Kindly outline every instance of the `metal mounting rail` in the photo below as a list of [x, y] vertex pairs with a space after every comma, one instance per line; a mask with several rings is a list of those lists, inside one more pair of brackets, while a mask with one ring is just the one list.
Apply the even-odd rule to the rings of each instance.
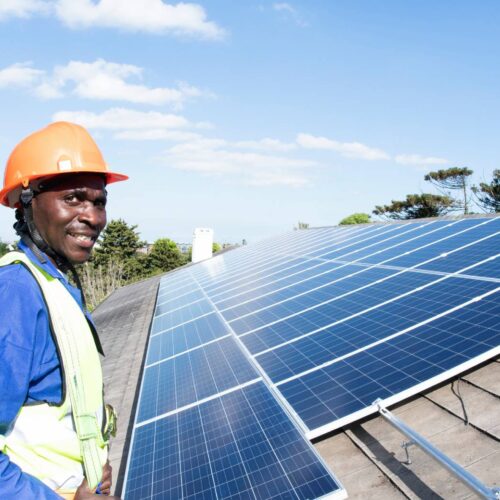
[[486, 486], [473, 475], [466, 470], [433, 445], [426, 439], [415, 431], [384, 407], [382, 400], [378, 399], [372, 404], [377, 407], [381, 416], [395, 428], [410, 439], [410, 443], [406, 443], [405, 447], [407, 453], [407, 447], [411, 444], [417, 445], [425, 452], [454, 475], [473, 491], [483, 498], [496, 500], [500, 499], [500, 488], [490, 488]]

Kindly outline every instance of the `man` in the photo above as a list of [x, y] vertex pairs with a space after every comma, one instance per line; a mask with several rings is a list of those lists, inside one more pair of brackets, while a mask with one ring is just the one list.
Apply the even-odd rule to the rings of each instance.
[[[115, 422], [103, 401], [102, 376], [98, 352], [102, 351], [95, 329], [87, 312], [77, 273], [73, 266], [87, 261], [98, 236], [106, 224], [106, 184], [126, 180], [126, 176], [109, 171], [97, 146], [85, 129], [74, 124], [59, 121], [27, 137], [14, 149], [7, 163], [3, 188], [0, 192], [0, 203], [16, 210], [15, 228], [21, 239], [16, 252], [12, 252], [0, 259], [0, 499], [100, 498], [96, 493], [109, 494], [111, 486], [111, 469], [107, 461], [107, 444]], [[78, 288], [69, 283], [67, 273], [72, 273]]]

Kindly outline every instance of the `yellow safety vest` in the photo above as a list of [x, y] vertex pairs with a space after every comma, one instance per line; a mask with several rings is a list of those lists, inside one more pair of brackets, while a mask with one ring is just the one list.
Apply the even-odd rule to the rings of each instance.
[[0, 267], [18, 262], [28, 269], [39, 284], [47, 306], [58, 349], [66, 390], [65, 399], [60, 406], [53, 406], [46, 403], [22, 407], [16, 418], [13, 428], [4, 436], [0, 434], [0, 450], [24, 471], [39, 479], [54, 490], [74, 492], [85, 475], [90, 488], [94, 489], [101, 480], [103, 467], [107, 459], [107, 444], [100, 429], [105, 418], [104, 411], [102, 373], [99, 357], [91, 331], [85, 316], [77, 303], [61, 282], [36, 265], [23, 253], [11, 252], [0, 259]]

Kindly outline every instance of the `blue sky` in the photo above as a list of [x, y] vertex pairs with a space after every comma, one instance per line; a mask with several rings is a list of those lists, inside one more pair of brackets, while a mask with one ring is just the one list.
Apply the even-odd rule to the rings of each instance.
[[[475, 171], [474, 182], [489, 179], [494, 168], [500, 168], [498, 141], [500, 109], [500, 6], [497, 1], [440, 0], [432, 2], [338, 0], [274, 2], [218, 0], [179, 4], [156, 0], [5, 0], [0, 3], [0, 160], [4, 165], [12, 148], [22, 137], [54, 120], [65, 119], [87, 125], [112, 169], [129, 174], [130, 181], [110, 186], [109, 216], [138, 225], [142, 237], [150, 241], [167, 236], [179, 241], [190, 241], [194, 227], [212, 227], [219, 242], [253, 241], [291, 229], [299, 220], [315, 225], [331, 225], [353, 212], [370, 212], [376, 206], [415, 192], [434, 191], [422, 178], [429, 170], [466, 165]], [[0, 209], [0, 239], [14, 240], [11, 210]]]

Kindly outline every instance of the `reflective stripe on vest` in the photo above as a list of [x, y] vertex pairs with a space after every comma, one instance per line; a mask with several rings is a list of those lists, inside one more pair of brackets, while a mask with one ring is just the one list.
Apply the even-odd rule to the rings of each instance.
[[60, 354], [67, 392], [65, 400], [60, 407], [43, 404], [22, 407], [17, 417], [12, 431], [0, 438], [0, 449], [25, 471], [38, 478], [51, 487], [75, 487], [75, 481], [81, 480], [82, 463], [90, 489], [94, 489], [101, 480], [103, 467], [107, 458], [107, 447], [102, 435], [100, 424], [103, 413], [103, 390], [101, 364], [94, 340], [85, 316], [77, 303], [62, 283], [31, 262], [25, 254], [18, 252], [11, 252], [0, 259], [0, 266], [16, 263], [22, 264], [29, 270], [40, 286], [47, 306]]

